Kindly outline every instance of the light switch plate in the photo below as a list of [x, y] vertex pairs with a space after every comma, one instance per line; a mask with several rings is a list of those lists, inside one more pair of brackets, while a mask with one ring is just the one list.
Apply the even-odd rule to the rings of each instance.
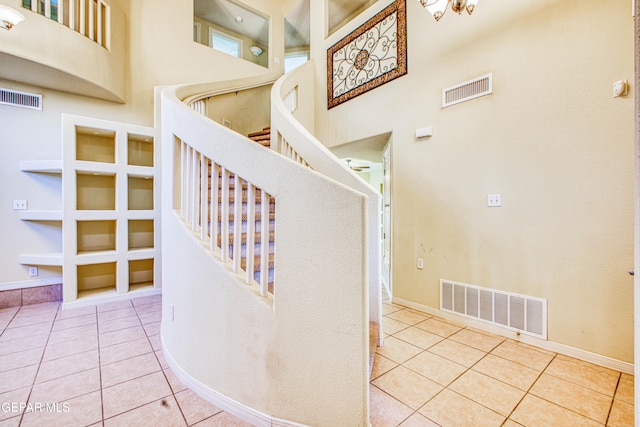
[[498, 207], [502, 206], [502, 198], [501, 194], [488, 194], [488, 206], [491, 207]]

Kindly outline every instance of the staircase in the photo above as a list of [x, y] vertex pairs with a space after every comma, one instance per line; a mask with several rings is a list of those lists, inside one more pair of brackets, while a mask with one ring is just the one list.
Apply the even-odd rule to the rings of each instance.
[[[262, 217], [261, 213], [262, 193], [257, 191], [254, 197], [255, 217], [253, 259], [253, 279], [259, 283], [262, 274], [261, 245], [263, 236], [261, 230]], [[268, 266], [268, 279], [267, 292], [274, 294], [275, 236], [275, 197], [269, 197], [269, 225], [267, 238], [269, 243]], [[241, 256], [241, 269], [247, 271], [247, 232], [249, 228], [247, 223], [248, 199], [248, 183], [240, 179], [242, 188], [241, 227], [240, 248]], [[230, 256], [233, 260], [234, 248], [236, 241], [236, 237], [234, 233], [235, 215], [235, 188], [237, 184], [236, 175], [230, 173], [226, 190], [229, 194], [228, 219], [229, 240], [228, 245]], [[222, 226], [223, 222], [222, 195], [223, 187], [222, 171], [218, 170], [218, 187], [217, 246], [222, 249]], [[249, 138], [266, 148], [270, 148], [270, 127], [265, 127], [260, 131], [249, 134]], [[209, 189], [208, 194], [211, 194], [212, 176], [211, 162], [208, 163]], [[209, 208], [209, 221], [211, 209]], [[209, 207], [211, 200], [209, 198]]]

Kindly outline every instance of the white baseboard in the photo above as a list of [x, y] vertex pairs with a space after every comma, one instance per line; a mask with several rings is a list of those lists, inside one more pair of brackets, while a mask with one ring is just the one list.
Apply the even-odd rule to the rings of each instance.
[[51, 277], [35, 279], [21, 281], [0, 283], [0, 291], [14, 290], [44, 286], [55, 285], [63, 283], [62, 276], [55, 276]]
[[438, 309], [395, 297], [392, 302], [466, 326], [470, 326], [474, 328], [499, 335], [553, 352], [558, 353], [572, 357], [604, 367], [632, 375], [634, 374], [634, 364], [622, 361], [552, 341], [546, 340], [523, 334], [519, 335], [514, 331], [469, 318], [442, 311]]
[[162, 288], [153, 288], [151, 289], [138, 290], [122, 294], [83, 298], [69, 302], [63, 302], [62, 306], [62, 310], [73, 308], [77, 308], [104, 304], [144, 297], [158, 295], [162, 295]]
[[160, 333], [162, 351], [167, 363], [175, 374], [187, 387], [206, 400], [232, 415], [255, 426], [262, 427], [310, 427], [305, 425], [273, 417], [249, 407], [216, 391], [205, 385], [192, 376], [179, 365], [165, 345], [163, 337]]

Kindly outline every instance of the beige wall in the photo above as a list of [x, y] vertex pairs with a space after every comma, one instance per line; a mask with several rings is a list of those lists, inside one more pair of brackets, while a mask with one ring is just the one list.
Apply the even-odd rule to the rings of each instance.
[[[612, 98], [613, 81], [633, 78], [633, 23], [628, 2], [618, 2], [603, 9], [600, 1], [588, 0], [577, 8], [568, 3], [543, 1], [532, 4], [484, 0], [471, 17], [448, 12], [438, 24], [417, 2], [407, 1], [409, 74], [331, 110], [326, 110], [325, 50], [364, 21], [363, 17], [312, 49], [317, 65], [317, 134], [331, 146], [392, 130], [393, 285], [395, 297], [431, 307], [439, 307], [439, 282], [441, 278], [548, 299], [548, 340], [628, 362], [633, 360], [632, 281], [627, 272], [633, 265], [633, 92], [625, 98]], [[495, 94], [442, 110], [441, 89], [492, 72]], [[433, 125], [433, 138], [415, 140], [414, 129]], [[488, 193], [502, 193], [503, 207], [487, 208]], [[312, 15], [322, 13], [322, 2], [312, 0]], [[317, 41], [321, 23], [312, 21], [312, 38]], [[388, 2], [382, 2], [364, 14], [371, 17]], [[425, 270], [415, 269], [417, 257], [424, 258]]]
[[[29, 160], [62, 159], [62, 131], [61, 114], [66, 113], [148, 126], [152, 126], [154, 121], [154, 86], [187, 82], [200, 82], [258, 75], [268, 73], [268, 69], [240, 60], [230, 60], [229, 56], [193, 42], [192, 37], [193, 11], [191, 2], [177, 2], [169, 0], [116, 1], [127, 17], [128, 28], [118, 29], [128, 36], [129, 47], [126, 56], [126, 104], [119, 104], [70, 94], [0, 79], [0, 87], [44, 94], [43, 112], [0, 105], [0, 145], [2, 152], [0, 159], [0, 235], [2, 239], [0, 246], [0, 289], [27, 286], [39, 283], [28, 276], [26, 267], [18, 263], [18, 255], [62, 250], [60, 224], [28, 222], [21, 221], [17, 211], [12, 210], [12, 201], [26, 199], [30, 209], [62, 209], [61, 178], [43, 174], [29, 174], [19, 171], [19, 162]], [[283, 18], [279, 9], [265, 1], [256, 1], [255, 8], [265, 15], [273, 15], [272, 37], [282, 39]], [[60, 283], [60, 268], [41, 268], [38, 279]], [[42, 44], [42, 40], [32, 40], [24, 45], [30, 49], [35, 45]], [[273, 51], [283, 58], [285, 49], [282, 44]], [[281, 64], [271, 68], [274, 73], [283, 70]], [[8, 47], [0, 42], [0, 53]], [[73, 57], [81, 57], [80, 52], [74, 51]]]

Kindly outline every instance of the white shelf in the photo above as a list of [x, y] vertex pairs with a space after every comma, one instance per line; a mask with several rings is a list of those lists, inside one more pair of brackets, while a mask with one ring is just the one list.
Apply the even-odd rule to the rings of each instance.
[[19, 263], [25, 265], [31, 265], [54, 266], [62, 266], [63, 262], [63, 258], [62, 253], [42, 253], [40, 254], [25, 254], [19, 255]]
[[80, 252], [75, 258], [77, 266], [78, 265], [99, 264], [104, 263], [113, 262], [117, 261], [118, 257], [118, 252], [114, 250], [110, 250], [108, 251], [100, 251]]
[[75, 213], [75, 219], [79, 221], [102, 220], [116, 220], [118, 217], [118, 212], [114, 210], [76, 210]]
[[128, 175], [133, 176], [145, 178], [150, 178], [154, 177], [155, 171], [154, 167], [127, 165], [127, 171]]
[[78, 173], [86, 174], [105, 175], [115, 175], [118, 169], [116, 164], [86, 161], [81, 161], [79, 160], [74, 162], [75, 163], [74, 167]]
[[36, 161], [21, 161], [19, 164], [20, 170], [26, 172], [48, 173], [55, 174], [62, 174], [62, 160], [38, 160]]
[[139, 249], [133, 249], [128, 251], [127, 256], [127, 260], [141, 260], [153, 258], [156, 256], [156, 251], [152, 248], [143, 248]]
[[62, 221], [63, 217], [63, 213], [62, 210], [24, 210], [19, 213], [20, 219], [24, 221]]

